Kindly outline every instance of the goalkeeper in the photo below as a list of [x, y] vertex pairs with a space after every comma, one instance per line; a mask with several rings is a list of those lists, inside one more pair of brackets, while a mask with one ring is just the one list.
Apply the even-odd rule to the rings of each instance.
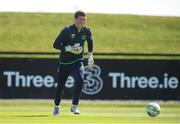
[[88, 49], [88, 67], [91, 69], [94, 63], [93, 56], [92, 50], [93, 52], [93, 43], [92, 34], [90, 30], [90, 29], [85, 26], [86, 20], [86, 14], [82, 11], [77, 11], [74, 15], [74, 17], [75, 23], [64, 28], [56, 39], [53, 45], [55, 49], [61, 50], [59, 60], [58, 79], [58, 83], [56, 91], [56, 97], [55, 95], [54, 105], [55, 103], [53, 114], [54, 116], [58, 116], [60, 113], [60, 104], [63, 91], [65, 84], [67, 79], [70, 74], [74, 77], [75, 81], [75, 86], [73, 98], [72, 102], [71, 111], [75, 114], [80, 114], [78, 107], [80, 96], [82, 90], [84, 74], [84, 62], [83, 58], [84, 50], [84, 45], [85, 41], [87, 41]]

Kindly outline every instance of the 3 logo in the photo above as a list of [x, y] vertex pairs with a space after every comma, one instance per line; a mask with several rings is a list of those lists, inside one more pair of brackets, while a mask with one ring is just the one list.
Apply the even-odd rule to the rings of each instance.
[[86, 66], [85, 66], [84, 81], [84, 85], [82, 91], [84, 93], [88, 95], [93, 95], [98, 93], [102, 90], [103, 86], [103, 82], [100, 76], [101, 72], [101, 70], [99, 66], [98, 65], [94, 65], [92, 69], [91, 70]]

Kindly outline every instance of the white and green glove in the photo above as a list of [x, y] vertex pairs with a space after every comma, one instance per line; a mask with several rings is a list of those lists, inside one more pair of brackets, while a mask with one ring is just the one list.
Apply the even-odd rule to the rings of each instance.
[[92, 69], [92, 68], [94, 64], [93, 54], [94, 53], [90, 52], [88, 54], [88, 68], [91, 69]]
[[74, 44], [74, 46], [71, 46], [69, 45], [65, 47], [65, 52], [70, 52], [77, 55], [81, 53], [83, 49], [82, 48], [79, 44]]
[[80, 54], [83, 50], [81, 45], [80, 47], [80, 43], [75, 43], [73, 47], [74, 50], [74, 54]]

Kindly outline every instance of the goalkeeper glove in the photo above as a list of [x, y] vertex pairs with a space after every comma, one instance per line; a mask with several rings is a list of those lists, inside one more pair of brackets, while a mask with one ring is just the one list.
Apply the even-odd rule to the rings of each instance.
[[80, 46], [71, 46], [69, 45], [65, 47], [65, 52], [70, 52], [77, 55], [81, 53], [82, 51], [82, 47]]
[[92, 69], [92, 68], [94, 64], [93, 54], [90, 52], [88, 54], [88, 68], [91, 69]]
[[73, 46], [74, 52], [74, 54], [78, 55], [79, 54], [82, 52], [82, 47], [81, 46], [77, 47]]

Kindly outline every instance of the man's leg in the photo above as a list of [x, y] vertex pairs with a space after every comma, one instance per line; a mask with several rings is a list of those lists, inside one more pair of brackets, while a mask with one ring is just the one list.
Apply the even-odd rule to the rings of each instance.
[[53, 114], [54, 116], [58, 116], [60, 112], [60, 105], [61, 99], [63, 92], [64, 87], [67, 79], [69, 75], [69, 71], [67, 65], [61, 65], [59, 66], [58, 75], [58, 83], [57, 85], [55, 98], [54, 103], [55, 105]]
[[81, 93], [83, 85], [84, 73], [84, 67], [83, 62], [78, 62], [76, 63], [75, 63], [73, 68], [74, 70], [72, 72], [73, 77], [75, 78], [75, 83], [76, 81], [75, 86], [74, 93], [72, 103], [71, 111], [75, 114], [80, 114], [80, 111], [78, 110], [78, 106]]

